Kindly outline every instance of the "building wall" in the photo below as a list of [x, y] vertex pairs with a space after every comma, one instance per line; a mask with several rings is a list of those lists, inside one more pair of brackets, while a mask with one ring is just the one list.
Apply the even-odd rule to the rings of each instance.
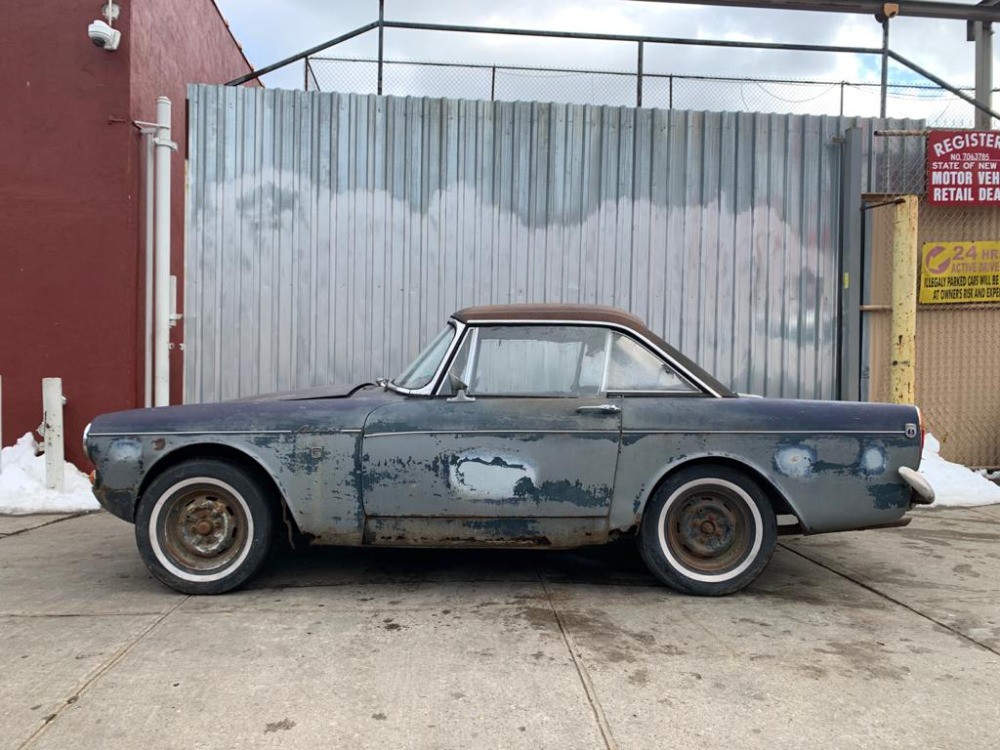
[[469, 304], [524, 302], [608, 303], [629, 310], [736, 390], [776, 396], [835, 399], [838, 385], [840, 136], [851, 126], [870, 134], [876, 121], [847, 118], [674, 111], [529, 102], [486, 102], [196, 86], [190, 90], [186, 401], [210, 401], [309, 385], [356, 382], [396, 373], [454, 310]]
[[[41, 3], [5, 3], [0, 72], [4, 100], [0, 112], [0, 319], [0, 374], [3, 378], [3, 435], [6, 443], [41, 424], [41, 378], [62, 376], [66, 398], [67, 446], [69, 456], [81, 460], [80, 437], [83, 427], [96, 411], [126, 408], [136, 403], [135, 316], [136, 281], [135, 208], [131, 191], [133, 164], [128, 86], [131, 41], [127, 33], [118, 51], [108, 53], [89, 42], [86, 26], [95, 19], [99, 4], [60, 0]], [[127, 7], [119, 25], [127, 25]]]
[[[154, 120], [156, 95], [165, 94], [174, 100], [175, 140], [184, 144], [184, 85], [190, 80], [222, 82], [249, 69], [211, 0], [118, 0], [122, 13], [115, 25], [124, 35], [116, 52], [100, 50], [88, 40], [87, 25], [99, 16], [100, 4], [66, 0], [48, 0], [44, 3], [6, 3], [0, 38], [0, 80], [5, 97], [0, 112], [0, 292], [0, 374], [3, 378], [3, 434], [5, 444], [41, 424], [41, 378], [62, 376], [67, 403], [65, 411], [67, 456], [79, 465], [85, 464], [80, 444], [83, 426], [97, 413], [143, 405], [142, 313], [144, 268], [142, 263], [140, 138], [132, 120]], [[182, 270], [184, 154], [174, 159], [174, 269]], [[175, 392], [180, 398], [181, 362], [174, 358]]]
[[[927, 428], [941, 442], [941, 455], [947, 459], [975, 467], [1000, 468], [1000, 305], [989, 303], [970, 304], [918, 304], [917, 315], [915, 382], [916, 403], [922, 410]], [[893, 225], [893, 208], [890, 204], [868, 211], [871, 228], [869, 304], [876, 308], [867, 314], [870, 372], [869, 401], [887, 401], [890, 396], [891, 325]], [[925, 242], [995, 240], [1000, 237], [1000, 206], [962, 207], [931, 205], [922, 200], [919, 206], [917, 253]], [[883, 195], [872, 195], [869, 202], [878, 204], [888, 199]]]

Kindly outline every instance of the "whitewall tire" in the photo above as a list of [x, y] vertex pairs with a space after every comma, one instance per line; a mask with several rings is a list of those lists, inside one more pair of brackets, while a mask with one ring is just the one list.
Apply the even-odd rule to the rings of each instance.
[[153, 480], [140, 499], [136, 517], [136, 537], [140, 553], [147, 567], [158, 580], [179, 591], [190, 594], [217, 594], [239, 587], [258, 571], [267, 556], [272, 536], [273, 520], [270, 505], [258, 481], [242, 469], [222, 461], [205, 459], [186, 461], [168, 469]]
[[727, 466], [702, 464], [678, 471], [661, 485], [647, 503], [639, 531], [639, 550], [650, 571], [670, 587], [685, 593], [704, 595], [724, 595], [740, 590], [757, 578], [766, 566], [774, 550], [777, 536], [776, 517], [768, 497], [756, 483], [744, 474]]

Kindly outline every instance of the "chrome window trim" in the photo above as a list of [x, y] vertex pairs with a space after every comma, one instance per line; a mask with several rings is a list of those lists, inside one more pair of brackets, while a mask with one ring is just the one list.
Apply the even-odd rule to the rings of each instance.
[[[592, 321], [584, 320], [540, 319], [522, 319], [514, 320], [498, 318], [472, 321], [465, 326], [472, 327], [503, 325], [519, 325], [568, 326], [579, 327], [584, 326], [605, 328], [625, 333], [641, 343], [692, 384], [706, 393], [721, 399], [723, 395], [719, 393], [676, 362], [665, 352], [654, 343], [631, 328], [614, 322], [596, 320]], [[667, 390], [658, 393], [671, 394]]]
[[387, 383], [386, 388], [398, 393], [411, 396], [424, 395], [431, 396], [438, 392], [444, 374], [464, 336], [467, 325], [452, 317], [448, 319], [448, 324], [453, 325], [456, 331], [451, 343], [445, 353], [433, 377], [422, 387], [418, 389], [409, 389], [398, 386], [391, 382]]
[[609, 392], [607, 388], [611, 361], [613, 341], [613, 332], [609, 327], [606, 331], [605, 342], [605, 354], [601, 382], [599, 388], [599, 393], [605, 394]]

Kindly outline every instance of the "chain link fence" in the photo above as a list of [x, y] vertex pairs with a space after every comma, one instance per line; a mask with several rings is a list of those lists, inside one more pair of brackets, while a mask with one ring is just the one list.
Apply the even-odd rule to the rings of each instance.
[[[385, 60], [382, 67], [382, 93], [390, 95], [513, 101], [537, 101], [711, 111], [734, 111], [872, 117], [880, 116], [881, 84], [870, 82], [825, 81], [778, 78], [773, 79], [686, 75], [645, 72], [640, 76], [634, 71], [596, 71], [571, 69]], [[887, 117], [919, 119], [934, 127], [971, 127], [975, 118], [973, 106], [934, 84], [892, 83], [887, 88]], [[305, 64], [305, 90], [368, 94], [378, 91], [378, 62], [373, 59], [338, 57], [310, 57]], [[971, 95], [974, 89], [962, 89]]]
[[[928, 176], [928, 131], [882, 132], [872, 175], [873, 192], [866, 197], [867, 254], [864, 301], [863, 379], [867, 380], [867, 398], [874, 401], [889, 401], [892, 362], [895, 357], [891, 329], [894, 254], [914, 250], [894, 247], [901, 228], [898, 223], [901, 197], [917, 196], [916, 267], [915, 400], [922, 410], [929, 431], [940, 441], [943, 457], [975, 467], [996, 468], [1000, 462], [1000, 303], [991, 300], [1000, 298], [1000, 204], [958, 205], [933, 201], [929, 193], [939, 181]], [[1000, 180], [1000, 161], [975, 166], [993, 174], [992, 180]]]

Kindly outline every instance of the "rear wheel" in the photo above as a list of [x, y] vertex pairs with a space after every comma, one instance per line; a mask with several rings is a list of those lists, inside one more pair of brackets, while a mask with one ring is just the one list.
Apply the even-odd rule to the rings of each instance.
[[151, 483], [140, 500], [135, 525], [138, 548], [147, 567], [158, 580], [179, 591], [190, 594], [217, 594], [231, 590], [243, 584], [258, 571], [267, 556], [273, 533], [273, 515], [262, 487], [250, 474], [232, 465], [216, 460], [191, 460], [166, 470]]
[[665, 482], [647, 503], [639, 533], [640, 552], [649, 569], [664, 583], [681, 592], [699, 595], [724, 595], [740, 590], [756, 579], [766, 566], [774, 550], [777, 536], [776, 517], [767, 496], [756, 483], [743, 474], [726, 466], [702, 465], [679, 471]]

